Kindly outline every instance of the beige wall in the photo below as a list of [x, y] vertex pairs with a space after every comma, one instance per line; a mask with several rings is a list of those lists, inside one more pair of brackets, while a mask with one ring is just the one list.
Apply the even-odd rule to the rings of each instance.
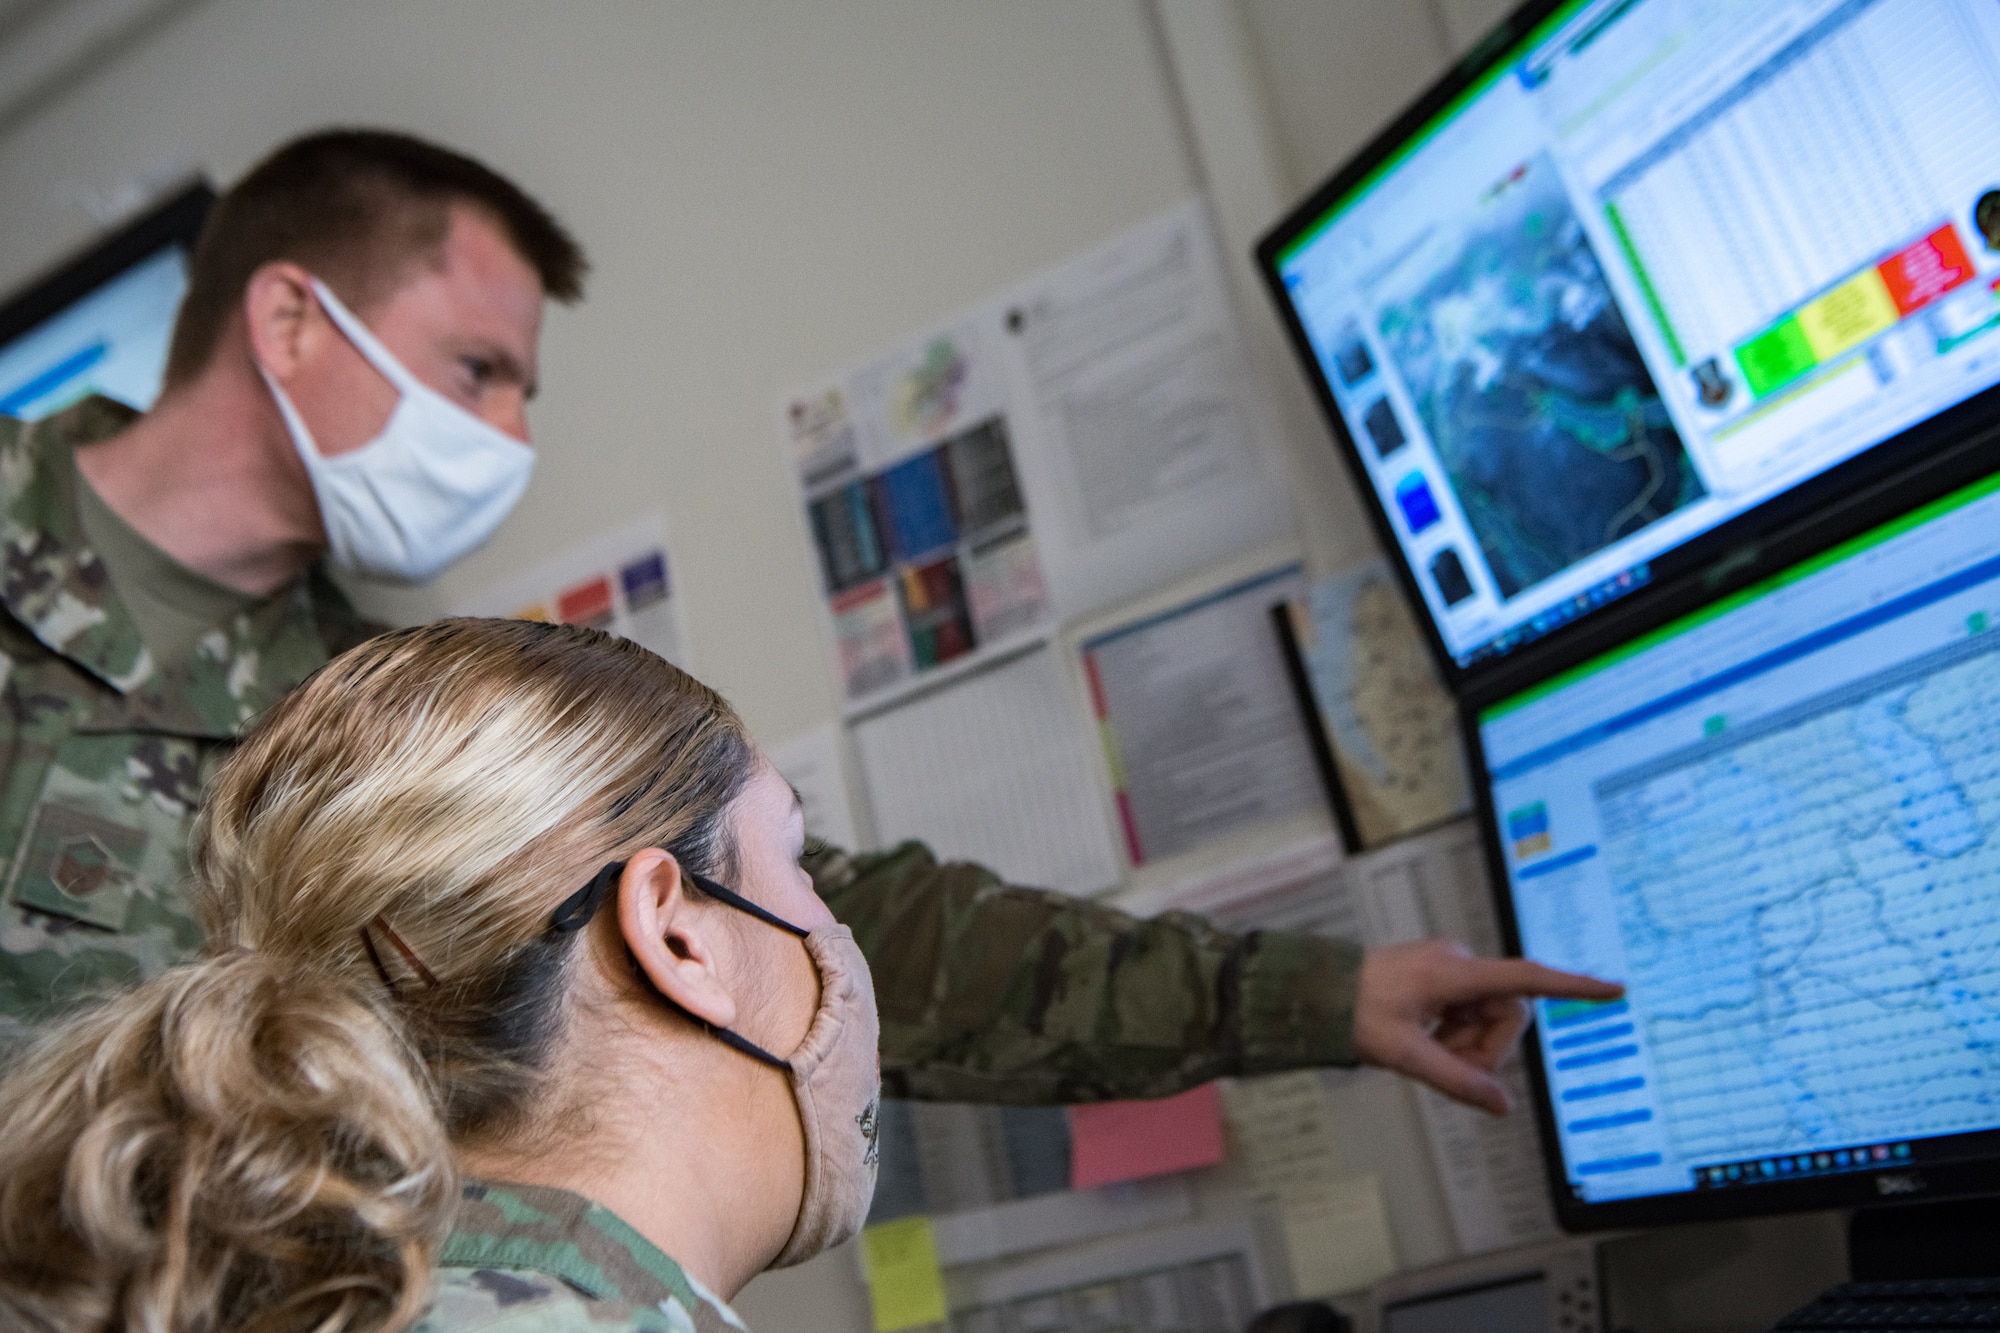
[[1240, 0], [1253, 35], [1271, 112], [1272, 130], [1293, 190], [1302, 194], [1346, 160], [1409, 103], [1429, 83], [1515, 6], [1508, 0]]

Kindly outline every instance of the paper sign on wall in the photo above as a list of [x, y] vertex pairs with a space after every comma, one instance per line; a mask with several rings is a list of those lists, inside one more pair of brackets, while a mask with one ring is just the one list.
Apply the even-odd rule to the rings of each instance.
[[1248, 377], [1211, 226], [1203, 206], [1193, 201], [826, 382], [787, 398], [783, 411], [845, 700], [855, 712], [1044, 636], [1054, 625], [1282, 536], [1289, 513], [1256, 405], [1242, 391]]
[[949, 1312], [931, 1221], [925, 1216], [912, 1216], [863, 1228], [861, 1240], [863, 1264], [869, 1287], [874, 1327], [878, 1333], [895, 1333], [899, 1330], [944, 1322]]
[[1304, 593], [1302, 568], [1291, 564], [1094, 636], [1081, 645], [1082, 662], [1108, 763], [1129, 858], [1135, 867], [1239, 832], [1324, 807], [1313, 755], [1271, 617], [1273, 609]]
[[1068, 1108], [1072, 1143], [1072, 1186], [1082, 1189], [1214, 1165], [1223, 1161], [1226, 1152], [1219, 1089], [1213, 1082], [1172, 1097], [1150, 1100], [1083, 1104]]
[[793, 444], [846, 695], [851, 702], [874, 699], [902, 683], [985, 650], [1022, 641], [1047, 628], [1052, 611], [1016, 465], [1004, 380], [978, 327], [965, 324], [850, 375], [847, 384], [790, 404]]
[[547, 559], [521, 574], [493, 585], [451, 607], [452, 615], [498, 617], [586, 625], [631, 639], [686, 670], [691, 668], [667, 551], [663, 516], [651, 513]]
[[1322, 1296], [1355, 1290], [1395, 1271], [1397, 1263], [1377, 1176], [1350, 1173], [1342, 1165], [1334, 1135], [1332, 1113], [1319, 1072], [1300, 1072], [1232, 1081], [1226, 1093], [1232, 1151], [1242, 1167], [1251, 1190], [1277, 1208], [1298, 1296]]
[[925, 694], [856, 723], [854, 736], [880, 842], [889, 846], [910, 838], [925, 841], [940, 858], [969, 860], [990, 868], [1013, 883], [1088, 895], [1117, 882], [1118, 854], [1106, 821], [1087, 730], [1081, 725], [1052, 648], [1041, 647], [943, 689]]
[[[1424, 1087], [1414, 1089], [1462, 1251], [1470, 1254], [1543, 1240], [1557, 1234], [1534, 1120], [1525, 1109], [1527, 1087], [1518, 1054], [1497, 1071], [1518, 1107], [1513, 1114], [1497, 1119]], [[1476, 827], [1462, 820], [1425, 835], [1400, 841], [1349, 863], [1348, 874], [1359, 902], [1369, 944], [1392, 944], [1433, 936], [1456, 937], [1482, 956], [1498, 956], [1500, 937]]]

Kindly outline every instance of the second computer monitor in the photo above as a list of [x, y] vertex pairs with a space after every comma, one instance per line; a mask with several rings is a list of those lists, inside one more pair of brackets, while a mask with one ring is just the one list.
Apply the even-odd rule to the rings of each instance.
[[1909, 512], [1766, 581], [1476, 712], [1474, 745], [1514, 937], [1528, 958], [1624, 980], [1629, 994], [1613, 1003], [1541, 1002], [1530, 1053], [1537, 1067], [1559, 1211], [1571, 1225], [1611, 1225], [2000, 1189], [2000, 474]]

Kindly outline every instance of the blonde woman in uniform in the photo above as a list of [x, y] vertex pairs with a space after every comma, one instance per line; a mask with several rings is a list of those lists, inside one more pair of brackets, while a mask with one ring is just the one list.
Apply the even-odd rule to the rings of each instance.
[[235, 1330], [740, 1329], [725, 1301], [765, 1267], [800, 1261], [852, 1233], [866, 1213], [875, 1163], [876, 1020], [866, 965], [798, 868], [803, 834], [798, 803], [720, 696], [636, 646], [579, 628], [461, 619], [380, 637], [334, 661], [259, 724], [218, 776], [199, 835], [193, 875], [209, 943], [203, 958], [69, 1020], [43, 1038], [0, 1088], [0, 1327], [39, 1330]]

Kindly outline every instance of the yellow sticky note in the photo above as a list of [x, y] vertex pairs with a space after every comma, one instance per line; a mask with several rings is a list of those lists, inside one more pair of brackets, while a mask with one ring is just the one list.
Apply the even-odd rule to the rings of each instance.
[[1397, 1271], [1398, 1264], [1377, 1176], [1360, 1174], [1280, 1198], [1280, 1217], [1297, 1294], [1301, 1297], [1320, 1297], [1359, 1290]]
[[870, 1289], [874, 1326], [878, 1333], [888, 1333], [947, 1320], [948, 1308], [931, 1220], [924, 1216], [912, 1216], [867, 1227], [862, 1234], [862, 1255]]

